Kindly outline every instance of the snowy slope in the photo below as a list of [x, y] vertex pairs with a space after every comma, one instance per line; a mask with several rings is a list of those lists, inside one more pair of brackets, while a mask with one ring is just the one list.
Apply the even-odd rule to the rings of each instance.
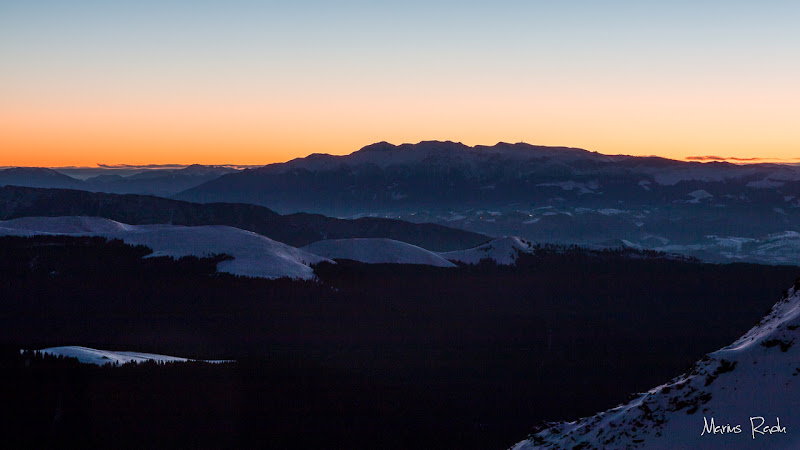
[[224, 261], [218, 264], [218, 271], [241, 275], [270, 278], [288, 277], [308, 279], [315, 277], [309, 265], [326, 259], [273, 240], [258, 234], [227, 226], [197, 226], [191, 227], [167, 225], [128, 225], [104, 218], [71, 216], [67, 217], [29, 217], [0, 222], [0, 235], [64, 234], [71, 235], [89, 235], [120, 239], [127, 243], [145, 245], [154, 251], [153, 256], [169, 256], [178, 257], [190, 255], [200, 256], [225, 253], [233, 256], [234, 260]]
[[[617, 449], [641, 447], [651, 449], [689, 448], [730, 449], [759, 448], [800, 448], [800, 411], [797, 407], [800, 401], [800, 284], [798, 281], [759, 324], [731, 345], [707, 355], [688, 372], [637, 397], [631, 402], [590, 417], [567, 423], [549, 423], [537, 428], [528, 439], [515, 445], [513, 450], [526, 450], [542, 448], [600, 448]], [[777, 426], [784, 427], [772, 434], [761, 434], [765, 427]]]
[[440, 256], [448, 260], [461, 262], [467, 264], [476, 264], [484, 259], [489, 259], [494, 260], [497, 264], [506, 265], [514, 264], [519, 252], [528, 253], [532, 251], [531, 243], [517, 236], [504, 236], [477, 247], [465, 250], [439, 253]]
[[[158, 362], [186, 362], [191, 360], [186, 358], [146, 353], [128, 352], [101, 350], [77, 346], [65, 346], [63, 347], [55, 347], [38, 350], [42, 353], [57, 356], [72, 357], [77, 358], [79, 362], [87, 364], [105, 365], [110, 363], [116, 365], [134, 362], [138, 363], [152, 360]], [[224, 362], [226, 361], [202, 361], [204, 362], [215, 363]]]
[[378, 238], [357, 238], [353, 239], [338, 239], [318, 241], [301, 249], [331, 259], [348, 259], [368, 263], [392, 263], [419, 264], [443, 267], [454, 267], [456, 266], [435, 253], [419, 247], [403, 242], [390, 239]]

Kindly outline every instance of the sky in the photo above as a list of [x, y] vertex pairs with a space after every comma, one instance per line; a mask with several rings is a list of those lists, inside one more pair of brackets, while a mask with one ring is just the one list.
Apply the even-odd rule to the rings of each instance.
[[796, 159], [800, 154], [800, 4], [796, 0], [656, 1], [519, 0], [473, 1], [217, 1], [195, 0], [82, 1], [38, 0], [19, 2], [0, 0], [0, 166], [55, 166], [109, 164], [267, 164], [315, 153], [347, 154], [376, 141], [399, 143], [449, 139], [470, 145], [512, 142], [577, 147], [609, 154], [656, 155], [679, 159], [695, 157]]

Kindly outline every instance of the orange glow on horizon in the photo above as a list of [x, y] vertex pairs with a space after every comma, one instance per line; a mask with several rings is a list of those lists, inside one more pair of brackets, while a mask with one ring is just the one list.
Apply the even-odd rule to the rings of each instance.
[[766, 101], [757, 96], [729, 99], [713, 92], [658, 95], [637, 89], [622, 89], [601, 95], [590, 92], [511, 92], [499, 88], [480, 95], [458, 88], [439, 90], [431, 88], [412, 96], [387, 92], [372, 97], [345, 90], [336, 94], [310, 93], [270, 97], [265, 93], [250, 97], [206, 94], [202, 96], [176, 95], [155, 98], [136, 92], [84, 98], [72, 97], [20, 96], [0, 105], [0, 166], [93, 166], [97, 164], [220, 164], [263, 165], [306, 156], [311, 153], [348, 154], [374, 142], [385, 141], [397, 144], [430, 140], [451, 140], [470, 145], [492, 145], [498, 142], [525, 142], [536, 145], [575, 147], [606, 154], [655, 155], [673, 159], [712, 155], [739, 158], [742, 164], [748, 158], [795, 161], [800, 143], [794, 130], [800, 129], [795, 105], [782, 101]]
[[638, 2], [636, 7], [589, 2], [578, 8], [568, 2], [510, 2], [503, 6], [449, 2], [377, 2], [368, 8], [318, 2], [311, 8], [301, 2], [175, 2], [31, 2], [5, 2], [0, 17], [0, 166], [93, 166], [97, 164], [219, 164], [264, 165], [317, 153], [348, 154], [374, 142], [409, 143], [430, 140], [449, 140], [471, 145], [492, 145], [500, 141], [583, 148], [605, 154], [654, 155], [675, 159], [708, 156], [796, 161], [800, 151], [800, 68], [796, 22], [798, 2], [736, 2], [723, 8], [715, 2]]

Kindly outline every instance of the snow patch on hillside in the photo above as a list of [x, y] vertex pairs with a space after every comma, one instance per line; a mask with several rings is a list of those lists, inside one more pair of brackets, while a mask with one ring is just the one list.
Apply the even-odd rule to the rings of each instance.
[[[192, 360], [185, 358], [155, 354], [134, 352], [101, 350], [78, 346], [65, 346], [48, 348], [37, 351], [47, 355], [70, 357], [77, 358], [79, 362], [86, 364], [104, 365], [106, 364], [119, 365], [133, 362], [137, 363], [149, 361], [162, 362], [186, 362]], [[201, 362], [216, 363], [229, 362], [222, 360], [200, 360]]]
[[217, 265], [218, 271], [241, 275], [268, 278], [286, 277], [308, 279], [314, 278], [313, 269], [309, 266], [326, 259], [255, 233], [227, 226], [130, 225], [103, 218], [70, 216], [66, 217], [28, 217], [0, 222], [0, 235], [23, 235], [52, 234], [82, 236], [100, 236], [112, 239], [120, 239], [129, 244], [147, 246], [155, 252], [150, 256], [164, 256], [179, 257], [193, 255], [198, 257], [224, 253], [233, 256], [233, 260], [223, 261]]
[[485, 259], [490, 259], [501, 265], [510, 265], [514, 264], [519, 253], [528, 253], [532, 252], [532, 246], [530, 242], [516, 236], [505, 236], [491, 241], [485, 244], [471, 249], [456, 251], [439, 253], [440, 256], [451, 261], [455, 261], [467, 264], [476, 264]]
[[[689, 448], [728, 449], [761, 448], [800, 448], [800, 432], [796, 404], [800, 394], [800, 304], [800, 283], [796, 283], [760, 323], [731, 345], [709, 354], [695, 364], [690, 371], [639, 395], [632, 401], [596, 415], [572, 422], [546, 423], [537, 427], [527, 439], [513, 446], [513, 450], [589, 448], [619, 449], [644, 447], [650, 449]], [[778, 420], [785, 431], [762, 435], [764, 428], [777, 426]], [[727, 425], [730, 431], [722, 433]]]
[[433, 252], [407, 243], [390, 239], [378, 238], [356, 238], [352, 239], [337, 239], [317, 241], [301, 249], [331, 259], [348, 259], [368, 263], [390, 263], [419, 264], [443, 267], [455, 267], [455, 265]]
[[587, 183], [579, 182], [572, 180], [567, 181], [547, 183], [540, 183], [536, 186], [551, 187], [559, 187], [563, 190], [568, 191], [577, 190], [581, 194], [591, 194], [596, 193], [596, 191], [599, 187], [599, 183], [596, 181], [591, 181]]
[[704, 190], [696, 190], [686, 195], [693, 198], [691, 200], [685, 202], [690, 203], [698, 204], [702, 200], [710, 198], [713, 198], [713, 195]]

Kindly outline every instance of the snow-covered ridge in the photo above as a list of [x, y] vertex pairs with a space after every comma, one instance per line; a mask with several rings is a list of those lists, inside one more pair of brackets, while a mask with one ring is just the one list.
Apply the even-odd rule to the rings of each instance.
[[493, 240], [477, 247], [470, 249], [448, 252], [442, 252], [438, 254], [447, 260], [460, 262], [467, 264], [476, 264], [485, 259], [490, 259], [501, 265], [510, 265], [514, 264], [519, 254], [532, 252], [532, 246], [530, 242], [516, 236], [505, 236]]
[[684, 448], [734, 449], [743, 448], [800, 448], [800, 415], [796, 407], [800, 394], [800, 345], [795, 345], [800, 337], [800, 282], [795, 284], [762, 321], [731, 345], [711, 353], [695, 364], [690, 371], [640, 395], [629, 403], [574, 422], [548, 423], [538, 427], [528, 439], [515, 445], [514, 450], [588, 448], [609, 449], [640, 448], [657, 449]]
[[332, 259], [348, 259], [368, 263], [389, 263], [418, 264], [442, 267], [456, 267], [452, 263], [435, 253], [417, 246], [396, 240], [381, 238], [354, 238], [352, 239], [335, 239], [318, 241], [302, 248], [303, 250]]
[[[155, 354], [134, 352], [101, 350], [78, 346], [65, 346], [41, 349], [36, 352], [48, 355], [70, 357], [77, 358], [79, 362], [86, 364], [104, 365], [106, 364], [119, 365], [133, 362], [137, 363], [149, 361], [164, 362], [181, 362], [196, 361], [190, 359], [179, 357]], [[226, 360], [196, 360], [201, 362], [216, 363], [231, 362]]]
[[99, 236], [118, 239], [133, 245], [145, 245], [154, 251], [153, 256], [166, 256], [179, 257], [191, 255], [204, 256], [223, 253], [233, 256], [233, 260], [223, 261], [217, 265], [218, 271], [240, 275], [269, 278], [286, 277], [308, 279], [315, 277], [311, 265], [327, 259], [270, 239], [255, 233], [227, 226], [130, 225], [103, 218], [69, 216], [65, 217], [28, 217], [0, 222], [0, 235], [25, 235], [52, 234], [82, 236]]
[[394, 166], [425, 164], [451, 165], [465, 168], [476, 169], [487, 162], [498, 158], [513, 161], [525, 161], [547, 157], [555, 158], [560, 162], [573, 161], [581, 159], [587, 159], [606, 162], [616, 160], [614, 156], [603, 155], [575, 148], [538, 146], [521, 143], [513, 144], [501, 143], [491, 146], [468, 146], [461, 143], [448, 141], [425, 141], [415, 144], [394, 145], [386, 142], [372, 144], [348, 155], [340, 156], [325, 154], [314, 154], [286, 162], [269, 165], [256, 170], [264, 172], [281, 173], [296, 169], [302, 169], [314, 172], [335, 170], [343, 166], [351, 166], [370, 165], [383, 168]]
[[[616, 169], [651, 178], [656, 185], [674, 186], [681, 181], [693, 181], [713, 182], [758, 176], [763, 178], [749, 186], [755, 188], [776, 187], [781, 181], [800, 180], [800, 170], [791, 165], [762, 164], [737, 165], [726, 163], [712, 163], [690, 162], [657, 158], [620, 155], [607, 155], [576, 148], [536, 146], [523, 143], [467, 146], [461, 143], [448, 141], [424, 141], [416, 144], [395, 145], [385, 142], [372, 144], [348, 155], [314, 154], [282, 163], [272, 164], [255, 170], [261, 173], [284, 173], [294, 170], [307, 170], [311, 172], [333, 171], [346, 167], [370, 166], [384, 168], [395, 166], [438, 165], [461, 169], [477, 175], [488, 163], [512, 164], [524, 173], [539, 170], [545, 166], [569, 168], [573, 175], [581, 175], [587, 173], [575, 162], [584, 161], [606, 164]], [[578, 189], [578, 192], [599, 194], [599, 184], [567, 180], [544, 185], [558, 186], [565, 190]], [[646, 191], [653, 187], [639, 182], [639, 186]]]

